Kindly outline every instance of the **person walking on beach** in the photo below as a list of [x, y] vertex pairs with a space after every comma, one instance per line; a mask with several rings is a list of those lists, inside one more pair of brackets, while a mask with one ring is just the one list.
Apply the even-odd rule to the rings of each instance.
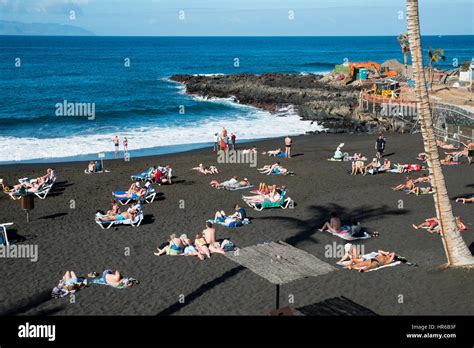
[[231, 133], [231, 137], [229, 138], [231, 138], [232, 150], [235, 150], [236, 137], [234, 133]]
[[377, 151], [376, 157], [379, 161], [381, 159], [385, 150], [385, 147], [386, 141], [382, 134], [380, 134], [376, 141], [375, 146], [376, 151]]
[[124, 157], [127, 157], [128, 155], [128, 139], [125, 137], [123, 141], [124, 153]]
[[213, 150], [214, 152], [218, 151], [219, 147], [219, 135], [216, 131], [216, 133], [214, 133], [214, 145]]
[[474, 143], [472, 141], [468, 141], [467, 148], [467, 156], [469, 164], [470, 166], [472, 163], [472, 162], [474, 155]]
[[285, 143], [285, 154], [287, 158], [291, 158], [291, 153], [292, 139], [288, 136], [287, 135], [284, 141]]
[[116, 160], [119, 156], [119, 138], [116, 134], [113, 139], [114, 146], [115, 158]]

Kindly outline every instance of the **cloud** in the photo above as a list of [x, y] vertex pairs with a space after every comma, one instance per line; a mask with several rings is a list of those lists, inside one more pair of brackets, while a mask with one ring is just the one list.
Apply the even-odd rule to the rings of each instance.
[[79, 15], [83, 13], [82, 6], [90, 4], [90, 0], [0, 0], [0, 13], [5, 14], [66, 14], [70, 11], [75, 11]]

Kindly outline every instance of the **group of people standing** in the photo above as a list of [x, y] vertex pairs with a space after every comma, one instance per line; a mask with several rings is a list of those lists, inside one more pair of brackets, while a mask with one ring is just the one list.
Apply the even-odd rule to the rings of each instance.
[[[115, 135], [113, 139], [114, 147], [115, 159], [118, 159], [119, 157], [119, 150], [120, 140], [118, 136], [119, 135]], [[122, 142], [122, 143], [124, 154], [124, 158], [128, 156], [128, 140], [125, 136]]]
[[228, 132], [224, 126], [222, 130], [219, 134], [219, 132], [214, 133], [214, 143], [213, 150], [214, 152], [219, 151], [223, 151], [225, 152], [229, 150], [235, 150], [236, 139], [236, 135], [233, 133], [228, 134]]

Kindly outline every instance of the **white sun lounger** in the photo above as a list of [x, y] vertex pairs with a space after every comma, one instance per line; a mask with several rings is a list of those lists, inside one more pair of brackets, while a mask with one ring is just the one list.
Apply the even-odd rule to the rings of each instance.
[[7, 233], [7, 227], [13, 225], [13, 222], [9, 222], [11, 223], [6, 223], [0, 224], [0, 245], [2, 245], [9, 246], [10, 244]]
[[144, 218], [144, 215], [142, 210], [141, 209], [139, 213], [133, 220], [131, 219], [122, 220], [106, 221], [102, 221], [98, 220], [98, 217], [101, 216], [98, 212], [96, 215], [95, 222], [103, 229], [110, 229], [112, 226], [117, 225], [129, 225], [133, 227], [139, 227], [141, 223]]

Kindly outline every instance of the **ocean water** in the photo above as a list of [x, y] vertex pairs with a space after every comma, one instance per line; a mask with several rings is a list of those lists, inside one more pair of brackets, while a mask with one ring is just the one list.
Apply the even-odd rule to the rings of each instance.
[[[132, 155], [145, 155], [185, 150], [205, 145], [212, 141], [212, 134], [224, 126], [242, 140], [301, 134], [308, 130], [316, 130], [320, 127], [301, 120], [291, 109], [283, 110], [278, 117], [258, 109], [237, 104], [230, 100], [206, 100], [186, 95], [182, 86], [167, 79], [174, 74], [218, 74], [284, 72], [293, 73], [327, 73], [346, 58], [351, 61], [384, 61], [392, 58], [404, 61], [396, 37], [105, 37], [26, 37], [0, 36], [0, 162], [30, 161], [81, 160], [95, 158], [100, 151], [113, 151], [112, 136], [127, 137]], [[444, 68], [451, 68], [455, 59], [460, 63], [474, 57], [474, 36], [432, 36], [423, 38], [424, 47], [444, 48], [447, 60], [438, 65]], [[65, 101], [75, 103], [89, 103], [95, 107], [95, 117], [73, 116], [58, 116], [56, 105]], [[124, 66], [128, 58], [130, 67]]]

